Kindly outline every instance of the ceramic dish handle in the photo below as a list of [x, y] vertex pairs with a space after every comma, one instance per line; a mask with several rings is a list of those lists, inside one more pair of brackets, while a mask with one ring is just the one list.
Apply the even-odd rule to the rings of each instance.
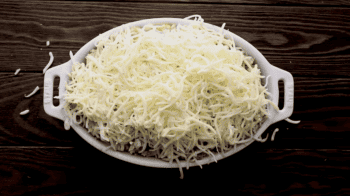
[[284, 107], [278, 111], [277, 112], [274, 108], [275, 113], [271, 115], [272, 124], [273, 123], [274, 123], [285, 119], [292, 115], [294, 106], [294, 83], [293, 76], [288, 72], [272, 65], [273, 69], [273, 76], [275, 77], [271, 77], [271, 81], [272, 87], [275, 93], [276, 97], [272, 98], [276, 100], [272, 100], [278, 107], [278, 100], [279, 90], [278, 83], [281, 79], [282, 80], [284, 84]]
[[[56, 118], [63, 120], [65, 119], [65, 115], [64, 115], [63, 111], [64, 102], [63, 95], [65, 91], [65, 81], [67, 81], [66, 77], [68, 77], [67, 73], [66, 72], [67, 68], [72, 63], [69, 61], [65, 63], [55, 67], [49, 69], [45, 72], [44, 81], [44, 96], [43, 100], [44, 104], [44, 109], [46, 113]], [[60, 78], [59, 89], [59, 97], [60, 103], [58, 106], [54, 106], [53, 103], [53, 93], [54, 81], [55, 77], [59, 77]]]

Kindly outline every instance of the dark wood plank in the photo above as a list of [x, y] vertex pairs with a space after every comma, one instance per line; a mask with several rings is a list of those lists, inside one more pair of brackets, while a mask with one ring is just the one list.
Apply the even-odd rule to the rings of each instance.
[[[335, 6], [350, 6], [350, 2], [346, 0], [323, 0], [319, 1], [311, 0], [166, 0], [162, 1], [156, 0], [149, 0], [145, 1], [139, 0], [103, 0], [101, 1], [109, 2], [113, 1], [114, 2], [123, 2], [127, 3], [132, 2], [149, 3], [147, 2], [156, 3], [193, 3], [214, 4], [233, 4], [254, 5], [265, 5], [292, 6], [328, 6], [326, 7]], [[69, 1], [67, 0], [49, 0], [52, 1]], [[73, 0], [76, 1], [84, 1], [82, 0]]]
[[[338, 148], [343, 149], [350, 148], [349, 140], [350, 134], [350, 118], [348, 114], [350, 111], [349, 94], [350, 79], [346, 78], [331, 79], [327, 78], [309, 77], [295, 77], [295, 103], [294, 112], [290, 119], [302, 121], [297, 125], [291, 124], [284, 121], [272, 125], [266, 132], [270, 137], [275, 128], [279, 128], [281, 130], [277, 133], [275, 142], [266, 142], [265, 145], [269, 148], [274, 148], [278, 149], [291, 148], [305, 149], [312, 148]], [[34, 73], [20, 72], [19, 76], [13, 76], [13, 73], [0, 73], [0, 117], [0, 130], [0, 145], [37, 145], [78, 146], [85, 142], [73, 131], [64, 131], [63, 122], [46, 114], [43, 108], [43, 83], [44, 75], [41, 73]], [[23, 94], [29, 94], [37, 85], [41, 88], [39, 92], [30, 98], [25, 98]], [[280, 87], [280, 96], [279, 105], [282, 109], [284, 90]], [[30, 113], [24, 116], [18, 114], [25, 109], [29, 109]], [[54, 92], [57, 93], [57, 86], [54, 86]]]
[[[144, 2], [137, 0], [106, 2], [62, 1], [0, 1], [0, 8], [0, 111], [0, 190], [0, 195], [84, 195], [89, 194], [100, 195], [105, 190], [117, 193], [129, 185], [153, 193], [152, 187], [182, 187], [189, 186], [193, 189], [193, 182], [210, 183], [214, 188], [230, 187], [230, 193], [240, 195], [342, 195], [350, 194], [349, 149], [350, 126], [349, 81], [350, 39], [350, 2], [342, 0], [333, 1], [289, 0], [278, 1], [266, 0], [218, 0], [214, 1], [202, 0], [170, 0], [163, 2], [151, 0]], [[179, 180], [179, 169], [152, 168], [135, 165], [110, 157], [89, 145], [72, 130], [65, 131], [62, 122], [47, 115], [43, 108], [43, 69], [49, 60], [48, 52], [52, 51], [55, 57], [53, 66], [57, 66], [69, 60], [69, 50], [75, 52], [95, 36], [117, 26], [142, 19], [164, 17], [183, 18], [193, 14], [199, 14], [209, 23], [220, 26], [225, 22], [226, 28], [250, 42], [264, 54], [270, 63], [292, 73], [294, 77], [295, 87], [295, 108], [291, 119], [302, 121], [297, 126], [283, 121], [272, 125], [263, 136], [271, 135], [275, 128], [279, 128], [275, 141], [255, 142], [242, 151], [217, 163], [184, 170], [185, 180]], [[31, 98], [24, 98], [24, 94], [30, 93], [37, 85], [42, 89]], [[30, 114], [23, 116], [18, 114], [25, 109], [30, 109]], [[17, 68], [21, 68], [20, 74], [14, 78], [13, 74]], [[50, 47], [45, 46], [47, 39], [51, 42]], [[280, 87], [280, 96], [285, 92]]]
[[[350, 61], [350, 22], [349, 18], [350, 8], [334, 7], [267, 6], [245, 5], [227, 5], [193, 4], [179, 3], [175, 4], [161, 3], [89, 2], [61, 2], [53, 1], [49, 3], [38, 1], [0, 2], [0, 25], [4, 28], [0, 28], [0, 42], [3, 47], [0, 48], [1, 72], [11, 72], [20, 67], [25, 71], [40, 72], [49, 60], [49, 51], [53, 52], [55, 58], [54, 65], [59, 65], [69, 60], [69, 50], [75, 52], [87, 42], [99, 34], [117, 26], [142, 19], [165, 17], [183, 18], [193, 14], [200, 14], [206, 22], [219, 26], [226, 22], [226, 28], [250, 42], [266, 56], [270, 63], [290, 72], [295, 76], [307, 77], [311, 75], [317, 77], [348, 77], [349, 66], [344, 66]], [[46, 47], [46, 40], [51, 42], [50, 46]]]
[[[193, 186], [193, 182], [209, 182], [212, 187], [230, 187], [230, 194], [248, 195], [272, 195], [278, 193], [285, 195], [345, 195], [350, 193], [348, 185], [350, 181], [350, 156], [349, 151], [339, 150], [272, 150], [260, 149], [256, 146], [252, 146], [241, 152], [212, 164], [204, 165], [202, 170], [198, 167], [192, 167], [188, 170], [184, 169], [184, 180], [179, 179], [180, 174], [178, 168], [171, 169], [153, 168], [136, 165], [115, 159], [87, 145], [74, 148], [67, 147], [63, 148], [49, 147], [42, 148], [34, 147], [15, 147], [11, 148], [5, 147], [0, 148], [0, 179], [2, 183], [0, 190], [1, 195], [73, 195], [90, 193], [94, 191], [104, 192], [120, 190], [129, 186], [141, 189], [148, 187], [168, 185], [186, 187]], [[204, 191], [200, 187], [199, 191]]]
[[[21, 71], [16, 77], [13, 73], [0, 73], [1, 88], [0, 97], [0, 131], [0, 145], [66, 145], [72, 142], [72, 138], [79, 139], [79, 136], [74, 133], [76, 132], [67, 132], [63, 127], [63, 122], [57, 119], [51, 117], [46, 114], [43, 107], [43, 87], [44, 75], [41, 73], [29, 73]], [[34, 90], [37, 85], [41, 89], [35, 94], [29, 98], [25, 98], [24, 94], [28, 95]], [[19, 113], [27, 109], [31, 111], [26, 115], [20, 115]], [[58, 93], [58, 86], [54, 86], [54, 93]]]

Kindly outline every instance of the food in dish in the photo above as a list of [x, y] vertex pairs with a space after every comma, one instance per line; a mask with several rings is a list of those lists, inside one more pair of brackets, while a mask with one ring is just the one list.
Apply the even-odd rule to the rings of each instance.
[[86, 62], [73, 64], [64, 98], [66, 101], [65, 110], [74, 123], [84, 126], [91, 134], [105, 142], [109, 142], [112, 149], [120, 151], [128, 151], [132, 154], [156, 158], [170, 162], [184, 160], [188, 163], [210, 156], [233, 149], [235, 145], [245, 143], [252, 140], [259, 127], [266, 119], [268, 114], [266, 108], [269, 103], [278, 111], [278, 106], [266, 98], [269, 94], [261, 81], [265, 76], [261, 75], [258, 65], [254, 63], [254, 58], [247, 55], [240, 47], [236, 47], [233, 39], [224, 37], [223, 33], [205, 28], [202, 24], [203, 20], [199, 17], [193, 21], [191, 25], [161, 24], [149, 24], [142, 27], [130, 27], [123, 31], [101, 39], [86, 57]]

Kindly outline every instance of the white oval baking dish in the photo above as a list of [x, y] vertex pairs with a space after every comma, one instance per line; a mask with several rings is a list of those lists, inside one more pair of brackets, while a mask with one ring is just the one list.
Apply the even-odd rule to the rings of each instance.
[[[278, 81], [282, 80], [284, 83], [284, 108], [278, 112], [269, 104], [267, 108], [269, 115], [267, 120], [263, 123], [255, 136], [257, 138], [272, 124], [287, 118], [291, 116], [293, 111], [294, 97], [294, 83], [292, 75], [286, 71], [271, 65], [257, 49], [245, 40], [231, 32], [224, 30], [223, 33], [226, 37], [232, 37], [237, 45], [245, 50], [247, 54], [253, 57], [258, 65], [262, 75], [266, 76], [270, 75], [267, 87], [270, 94], [269, 98], [274, 104], [278, 106], [279, 94]], [[55, 77], [60, 77], [59, 92], [59, 98], [65, 94], [65, 83], [69, 81], [68, 73], [70, 73], [73, 63], [71, 59], [68, 62], [49, 69], [45, 74], [44, 81], [44, 97], [43, 102], [45, 112], [49, 115], [64, 121], [67, 115], [63, 108], [65, 101], [61, 98], [60, 103], [57, 107], [53, 105], [53, 82]], [[128, 152], [117, 152], [112, 149], [106, 150], [110, 144], [107, 142], [103, 142], [88, 133], [86, 129], [73, 123], [70, 126], [87, 142], [99, 150], [111, 156], [124, 161], [144, 166], [163, 168], [177, 168], [179, 166], [176, 162], [171, 164], [167, 162], [154, 158], [150, 158], [136, 155], [132, 155]], [[137, 26], [141, 27], [147, 24], [151, 23], [155, 24], [170, 23], [185, 25], [190, 25], [192, 20], [173, 18], [156, 18], [154, 19], [147, 19], [134, 22], [114, 28], [100, 35], [103, 36], [108, 36], [113, 33], [123, 31], [128, 26], [130, 27]], [[86, 44], [74, 55], [73, 60], [81, 63], [85, 62], [85, 58], [91, 49], [95, 48], [95, 44], [101, 37], [97, 36]], [[216, 160], [220, 160], [233, 154], [243, 149], [256, 140], [252, 140], [244, 144], [238, 144], [236, 148], [223, 154], [217, 153], [215, 155]], [[198, 161], [200, 165], [208, 164], [215, 161], [212, 156]], [[204, 26], [219, 32], [221, 28], [207, 23], [202, 22]], [[179, 163], [182, 168], [188, 166], [184, 160]], [[189, 166], [197, 166], [197, 163], [190, 163]]]

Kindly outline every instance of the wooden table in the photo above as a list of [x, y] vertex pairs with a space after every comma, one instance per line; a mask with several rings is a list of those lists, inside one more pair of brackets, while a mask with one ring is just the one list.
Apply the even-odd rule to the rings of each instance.
[[[272, 195], [280, 193], [284, 195], [341, 195], [350, 193], [350, 100], [350, 65], [350, 1], [342, 0], [286, 0], [280, 1], [258, 0], [177, 0], [140, 2], [131, 0], [115, 2], [51, 1], [19, 1], [0, 1], [0, 4], [0, 157], [0, 195], [70, 195], [85, 194], [101, 190], [123, 190], [128, 184], [136, 188], [147, 187], [149, 191], [159, 192], [160, 184], [167, 182], [167, 191], [191, 185], [192, 189], [204, 190], [224, 188], [229, 194], [248, 195]], [[275, 141], [255, 142], [242, 151], [230, 157], [200, 168], [195, 166], [188, 170], [184, 169], [184, 180], [179, 179], [179, 169], [168, 169], [152, 168], [131, 164], [111, 157], [90, 146], [72, 130], [64, 131], [63, 122], [47, 115], [43, 108], [43, 69], [50, 59], [49, 52], [53, 52], [54, 60], [52, 67], [57, 66], [70, 60], [69, 51], [76, 52], [87, 42], [96, 36], [110, 29], [123, 24], [144, 19], [166, 17], [183, 18], [198, 13], [208, 23], [219, 26], [226, 22], [225, 28], [245, 39], [257, 48], [267, 59], [270, 63], [293, 74], [295, 85], [295, 106], [291, 120], [302, 120], [297, 125], [282, 121], [275, 124], [267, 129], [263, 136], [271, 135], [275, 128], [279, 128]], [[41, 90], [30, 98], [25, 98], [23, 94], [29, 94], [38, 85]], [[279, 108], [283, 107], [283, 89], [280, 88]], [[20, 112], [27, 109], [31, 110], [29, 114], [21, 116]], [[14, 73], [18, 68], [22, 69], [16, 77]], [[50, 45], [45, 45], [49, 39]]]

